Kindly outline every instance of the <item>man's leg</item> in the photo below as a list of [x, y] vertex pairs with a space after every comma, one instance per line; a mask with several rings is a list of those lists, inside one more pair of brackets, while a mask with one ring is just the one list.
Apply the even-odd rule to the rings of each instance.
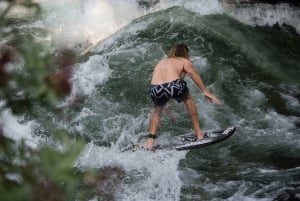
[[175, 122], [176, 121], [176, 117], [175, 116], [170, 108], [170, 106], [168, 102], [164, 107], [164, 111], [171, 120]]
[[186, 104], [186, 109], [191, 119], [194, 129], [196, 135], [198, 139], [202, 139], [204, 135], [200, 127], [199, 119], [196, 105], [194, 101], [191, 96], [189, 96], [184, 100], [185, 106]]
[[[149, 134], [156, 135], [160, 120], [161, 113], [163, 109], [162, 107], [154, 107], [152, 110], [150, 118], [150, 123]], [[148, 138], [147, 142], [145, 142], [143, 146], [150, 149], [153, 147], [154, 142], [154, 138]]]

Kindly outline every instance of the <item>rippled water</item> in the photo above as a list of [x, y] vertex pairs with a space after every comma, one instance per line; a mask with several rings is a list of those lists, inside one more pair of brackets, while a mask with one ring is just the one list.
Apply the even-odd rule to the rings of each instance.
[[[39, 27], [47, 31], [47, 37], [40, 37], [41, 43], [48, 45], [50, 51], [66, 46], [82, 54], [83, 61], [76, 64], [73, 77], [74, 88], [72, 96], [81, 96], [75, 106], [70, 107], [62, 102], [60, 106], [65, 117], [63, 122], [58, 116], [44, 117], [44, 110], [37, 108], [34, 112], [37, 119], [18, 126], [18, 117], [12, 116], [8, 110], [2, 112], [1, 117], [6, 124], [3, 130], [13, 134], [12, 138], [23, 137], [31, 144], [37, 143], [40, 139], [32, 133], [39, 121], [50, 121], [61, 127], [68, 129], [72, 134], [84, 136], [88, 143], [86, 148], [77, 162], [78, 166], [101, 167], [117, 164], [125, 168], [126, 176], [117, 195], [119, 200], [236, 200], [275, 200], [294, 195], [300, 197], [300, 129], [300, 65], [300, 10], [284, 4], [273, 6], [262, 4], [240, 6], [223, 4], [217, 1], [191, 0], [162, 1], [148, 9], [141, 8], [135, 1], [79, 1], [75, 3], [63, 0], [64, 7], [52, 1], [40, 1], [46, 10], [42, 19], [30, 25], [32, 29]], [[154, 153], [142, 152], [123, 152], [123, 148], [138, 142], [143, 135], [147, 134], [149, 117], [152, 104], [147, 93], [153, 65], [162, 58], [166, 56], [171, 47], [178, 42], [185, 42], [190, 48], [190, 57], [209, 89], [217, 95], [223, 104], [218, 107], [209, 103], [190, 79], [186, 78], [192, 95], [197, 103], [202, 129], [222, 128], [231, 125], [238, 126], [236, 133], [229, 139], [219, 144], [187, 152], [163, 151]], [[176, 117], [176, 122], [172, 122], [165, 114], [162, 118], [158, 136], [175, 136], [191, 130], [191, 123], [182, 104], [172, 102], [171, 107]]]

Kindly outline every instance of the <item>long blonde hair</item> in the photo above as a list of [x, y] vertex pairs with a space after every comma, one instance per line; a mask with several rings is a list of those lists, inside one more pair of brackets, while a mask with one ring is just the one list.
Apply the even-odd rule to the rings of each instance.
[[179, 57], [183, 57], [184, 58], [189, 59], [189, 49], [186, 44], [180, 43], [182, 44], [178, 44], [173, 47], [170, 51], [168, 55], [169, 58]]

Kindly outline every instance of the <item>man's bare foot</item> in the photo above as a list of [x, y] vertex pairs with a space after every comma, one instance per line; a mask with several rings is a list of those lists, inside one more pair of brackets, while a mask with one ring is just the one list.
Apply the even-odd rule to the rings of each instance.
[[154, 149], [153, 148], [154, 143], [154, 139], [150, 138], [147, 140], [147, 141], [140, 145], [139, 146], [139, 147], [144, 148], [150, 150]]
[[204, 133], [201, 131], [200, 131], [196, 133], [197, 139], [198, 140], [202, 140], [204, 137]]

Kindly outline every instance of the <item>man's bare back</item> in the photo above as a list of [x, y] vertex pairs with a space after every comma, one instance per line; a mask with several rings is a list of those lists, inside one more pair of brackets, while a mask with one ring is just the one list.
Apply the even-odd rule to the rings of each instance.
[[188, 60], [184, 58], [167, 58], [162, 60], [155, 66], [152, 79], [151, 82], [153, 85], [166, 83], [178, 79], [183, 79], [186, 74], [186, 73], [184, 70], [185, 63], [189, 62], [185, 60]]

